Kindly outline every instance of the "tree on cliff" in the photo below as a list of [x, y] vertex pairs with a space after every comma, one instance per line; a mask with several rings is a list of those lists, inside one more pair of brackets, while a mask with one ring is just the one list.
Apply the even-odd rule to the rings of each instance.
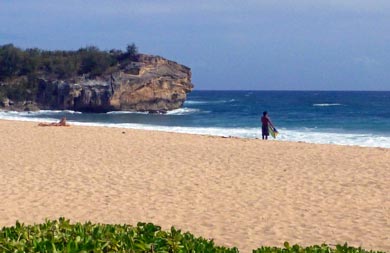
[[134, 43], [130, 44], [128, 44], [126, 50], [126, 52], [129, 57], [133, 57], [138, 54], [138, 49]]
[[125, 52], [118, 50], [103, 51], [94, 46], [90, 46], [74, 51], [65, 51], [61, 50], [51, 51], [43, 50], [35, 48], [24, 50], [14, 46], [13, 44], [8, 44], [0, 46], [0, 81], [5, 81], [6, 85], [0, 85], [0, 99], [6, 97], [18, 100], [26, 99], [31, 100], [34, 96], [37, 84], [38, 77], [67, 80], [82, 75], [92, 78], [101, 75], [103, 75], [119, 64], [135, 60], [138, 53], [137, 46], [133, 43], [127, 46], [127, 51]]
[[22, 65], [23, 53], [20, 49], [16, 48], [13, 44], [8, 44], [0, 47], [0, 80], [3, 80], [9, 77], [10, 77], [20, 74], [18, 73]]
[[126, 52], [121, 52], [120, 50], [120, 53], [116, 52], [118, 54], [116, 54], [118, 61], [122, 62], [126, 64], [128, 61], [132, 61], [135, 60], [138, 53], [138, 49], [136, 45], [133, 42], [132, 44], [128, 44], [126, 48]]
[[41, 50], [36, 48], [23, 50], [14, 46], [13, 44], [7, 44], [0, 47], [0, 80], [21, 76], [45, 74], [49, 74], [55, 77], [62, 78], [71, 78], [76, 76], [85, 74], [93, 76], [102, 75], [107, 71], [109, 67], [114, 66], [124, 60], [134, 60], [138, 52], [138, 47], [133, 43], [128, 45], [125, 52], [118, 50], [103, 51], [94, 46], [90, 46], [74, 51], [63, 51], [59, 50], [53, 51], [49, 51]]
[[97, 47], [91, 46], [85, 48], [78, 51], [80, 55], [81, 59], [81, 65], [79, 70], [79, 74], [90, 74], [92, 77], [104, 74], [104, 73], [109, 67], [114, 65], [115, 63], [116, 65], [116, 59], [112, 57], [109, 53], [102, 51], [100, 51]]

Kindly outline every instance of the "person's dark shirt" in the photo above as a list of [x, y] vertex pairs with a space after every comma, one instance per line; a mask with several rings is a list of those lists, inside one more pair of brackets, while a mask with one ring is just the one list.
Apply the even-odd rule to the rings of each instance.
[[270, 124], [270, 118], [269, 120], [268, 116], [263, 116], [262, 115], [261, 120], [263, 126], [268, 126], [269, 122]]

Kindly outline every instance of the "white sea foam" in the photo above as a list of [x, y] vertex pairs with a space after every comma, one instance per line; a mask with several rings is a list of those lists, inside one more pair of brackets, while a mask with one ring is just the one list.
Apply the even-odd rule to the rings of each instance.
[[313, 106], [319, 107], [323, 107], [336, 106], [340, 106], [343, 104], [335, 103], [320, 103], [318, 104], [313, 104]]
[[[202, 112], [200, 111], [202, 110], [193, 108], [189, 108], [183, 107], [185, 108], [181, 108], [169, 111], [165, 114], [170, 115], [187, 115]], [[205, 112], [204, 110], [203, 112]]]
[[82, 112], [75, 111], [69, 110], [39, 110], [37, 111], [25, 111], [21, 112], [15, 111], [0, 111], [0, 115], [7, 115], [26, 116], [31, 116], [36, 115], [34, 116], [45, 115], [55, 115], [67, 113], [68, 114], [82, 114]]
[[390, 148], [390, 136], [383, 136], [375, 134], [353, 133], [342, 133], [322, 132], [317, 129], [306, 130], [302, 131], [295, 130], [281, 129], [281, 134], [278, 135], [278, 139], [284, 141], [290, 141], [297, 142], [299, 141], [311, 143], [326, 144], [349, 145], [354, 145], [368, 147], [377, 147]]
[[70, 110], [40, 110], [38, 111], [24, 112], [31, 115], [52, 115], [61, 113], [74, 114], [82, 114], [82, 112]]
[[9, 112], [1, 111], [0, 112], [0, 119], [13, 120], [24, 121], [43, 122], [41, 121], [52, 122], [57, 121], [59, 120], [55, 118], [45, 117], [38, 117], [40, 118], [32, 117], [27, 117], [34, 114], [33, 113], [23, 112], [7, 111]]
[[[341, 133], [323, 132], [317, 129], [303, 129], [297, 130], [285, 129], [278, 129], [280, 133], [277, 138], [277, 140], [284, 141], [303, 142], [323, 144], [352, 145], [358, 146], [390, 148], [390, 136], [388, 135], [383, 136], [374, 134], [352, 133]], [[108, 123], [82, 122], [67, 121], [73, 125], [93, 126], [123, 128], [161, 131], [183, 133], [184, 133], [230, 137], [251, 138], [261, 138], [261, 128], [231, 128], [209, 127], [190, 127], [168, 126], [160, 126], [144, 124], [140, 124], [124, 123], [120, 124]], [[42, 121], [55, 122], [59, 119], [47, 117], [43, 118], [27, 117], [26, 116], [25, 112], [0, 112], [0, 119], [42, 122]], [[188, 113], [188, 108], [182, 111], [178, 111], [175, 113]]]
[[144, 112], [128, 111], [109, 111], [111, 112], [107, 112], [107, 114], [118, 114], [116, 115], [121, 114], [148, 114], [148, 112]]
[[186, 105], [188, 105], [195, 104], [193, 105], [198, 104], [207, 104], [211, 102], [207, 101], [194, 101], [188, 100], [183, 103]]
[[[390, 148], [390, 136], [382, 136], [370, 134], [345, 134], [324, 132], [306, 131], [291, 130], [285, 129], [279, 129], [280, 133], [277, 137], [277, 140], [282, 141], [305, 142], [309, 143], [326, 144], [348, 145], [368, 147], [375, 147]], [[161, 131], [170, 132], [185, 133], [205, 135], [229, 137], [252, 138], [250, 139], [261, 138], [261, 128], [228, 128], [206, 127], [190, 127], [160, 126], [140, 124], [104, 124], [94, 123], [95, 126], [101, 126], [125, 128]], [[83, 125], [87, 125], [90, 123], [80, 123]]]
[[[202, 111], [199, 109], [192, 108], [188, 108], [184, 107], [185, 108], [181, 108], [169, 111], [166, 112], [167, 115], [187, 115], [202, 112], [208, 112], [206, 111]], [[109, 111], [111, 112], [107, 112], [107, 114], [117, 114], [115, 115], [122, 114], [149, 114], [149, 112], [144, 112], [126, 111]]]

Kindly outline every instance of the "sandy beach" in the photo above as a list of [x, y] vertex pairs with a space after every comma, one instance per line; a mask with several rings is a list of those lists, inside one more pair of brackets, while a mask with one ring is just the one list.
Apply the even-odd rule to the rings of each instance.
[[326, 243], [331, 244], [347, 242], [351, 245], [369, 249], [390, 251], [390, 149], [255, 140], [100, 127], [38, 127], [38, 123], [0, 120], [0, 226], [14, 225], [16, 220], [29, 224], [43, 222], [45, 218], [56, 219], [63, 216], [74, 222], [90, 220], [94, 222], [135, 224], [139, 221], [152, 222], [166, 228], [173, 226], [206, 238], [214, 238], [218, 245], [236, 246], [244, 253], [263, 245], [281, 246], [284, 241], [306, 245]]

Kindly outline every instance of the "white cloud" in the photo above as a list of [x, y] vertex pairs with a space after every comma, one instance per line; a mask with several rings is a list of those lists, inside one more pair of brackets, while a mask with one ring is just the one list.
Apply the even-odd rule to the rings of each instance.
[[381, 63], [376, 59], [366, 56], [361, 56], [353, 59], [353, 62], [354, 64], [366, 67], [375, 67], [381, 65]]

